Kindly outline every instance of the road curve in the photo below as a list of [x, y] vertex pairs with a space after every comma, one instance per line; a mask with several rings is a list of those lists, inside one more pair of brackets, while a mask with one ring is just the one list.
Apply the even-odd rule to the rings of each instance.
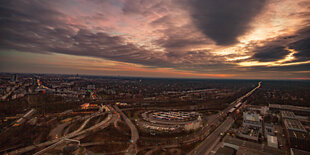
[[139, 134], [137, 129], [136, 127], [128, 117], [115, 105], [113, 106], [116, 111], [121, 114], [121, 115], [129, 127], [130, 127], [131, 131], [131, 141], [132, 143], [127, 150], [129, 151], [125, 154], [131, 154], [129, 155], [136, 154], [137, 152], [137, 147], [136, 143], [139, 138]]

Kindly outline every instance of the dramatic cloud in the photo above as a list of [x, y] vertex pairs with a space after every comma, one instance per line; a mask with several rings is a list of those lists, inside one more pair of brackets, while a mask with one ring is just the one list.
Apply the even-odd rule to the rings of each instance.
[[254, 56], [253, 54], [253, 58], [259, 61], [263, 62], [274, 61], [282, 59], [288, 54], [291, 53], [288, 51], [284, 49], [286, 48], [281, 46], [273, 47], [268, 47], [268, 46], [256, 50]]
[[[19, 67], [34, 66], [31, 60], [38, 62], [37, 70], [48, 68], [53, 65], [58, 66], [56, 70], [60, 70], [63, 64], [66, 72], [72, 67], [76, 73], [78, 68], [93, 75], [97, 71], [103, 71], [116, 74], [133, 75], [135, 71], [138, 75], [153, 76], [157, 73], [164, 75], [169, 72], [171, 78], [173, 73], [180, 78], [184, 75], [202, 77], [217, 77], [252, 78], [259, 74], [259, 77], [278, 75], [291, 77], [295, 66], [300, 76], [305, 77], [308, 71], [307, 67], [310, 63], [309, 53], [310, 31], [309, 10], [310, 4], [301, 0], [294, 3], [290, 0], [239, 0], [235, 1], [221, 0], [124, 0], [71, 0], [63, 1], [59, 0], [51, 1], [27, 0], [2, 0], [0, 4], [0, 48], [1, 60], [7, 64], [20, 64]], [[45, 61], [48, 57], [57, 59], [57, 63]], [[27, 60], [16, 54], [30, 55]], [[6, 68], [1, 63], [0, 70]], [[79, 64], [79, 59], [83, 59], [83, 63]], [[79, 57], [73, 59], [67, 57]], [[14, 67], [9, 68], [13, 71]]]
[[[7, 7], [1, 9], [3, 17], [1, 20], [0, 40], [2, 49], [12, 49], [22, 51], [44, 53], [51, 53], [51, 52], [75, 55], [107, 58], [128, 62], [157, 65], [155, 64], [162, 61], [156, 58], [160, 55], [154, 56], [151, 51], [147, 51], [130, 43], [126, 43], [123, 38], [116, 36], [112, 36], [103, 32], [91, 32], [90, 30], [84, 29], [78, 25], [68, 24], [65, 19], [68, 18], [63, 14], [55, 10], [49, 8], [50, 4], [42, 2], [34, 3], [30, 3], [26, 1], [22, 1], [21, 3], [7, 3]], [[26, 11], [26, 14], [20, 11]], [[39, 15], [37, 11], [41, 12]]]
[[304, 39], [299, 40], [293, 43], [289, 44], [289, 47], [294, 49], [298, 51], [298, 53], [294, 54], [299, 61], [303, 61], [310, 60], [310, 32], [308, 35], [309, 37]]
[[260, 13], [265, 3], [265, 0], [239, 0], [235, 1], [227, 0], [194, 0], [190, 2], [191, 7], [191, 12], [193, 20], [202, 31], [206, 35], [216, 42], [219, 45], [227, 45], [232, 44], [238, 42], [237, 37], [242, 35], [250, 29], [250, 25], [249, 24], [256, 15]]
[[310, 38], [310, 28], [304, 28], [306, 29], [301, 29], [298, 31], [293, 35], [286, 36], [282, 36], [277, 38], [274, 38], [270, 41], [266, 40], [258, 43], [256, 44], [263, 44], [263, 46], [258, 46], [253, 49], [253, 55], [251, 58], [260, 62], [270, 62], [274, 61], [285, 60], [285, 57], [289, 56], [290, 53], [291, 55], [291, 59], [285, 61], [292, 62], [305, 62], [309, 60], [310, 60], [310, 44], [309, 46]]

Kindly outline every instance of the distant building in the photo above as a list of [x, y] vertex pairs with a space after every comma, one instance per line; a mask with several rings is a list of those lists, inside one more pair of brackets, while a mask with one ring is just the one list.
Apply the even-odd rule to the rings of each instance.
[[85, 103], [85, 104], [80, 105], [81, 109], [94, 109], [98, 108], [98, 105], [96, 104]]
[[128, 103], [117, 102], [114, 104], [121, 106], [128, 106]]
[[14, 82], [18, 82], [18, 76], [19, 75], [15, 74], [13, 76], [12, 74], [11, 81]]
[[95, 85], [87, 85], [87, 89], [90, 90], [94, 90], [95, 89]]

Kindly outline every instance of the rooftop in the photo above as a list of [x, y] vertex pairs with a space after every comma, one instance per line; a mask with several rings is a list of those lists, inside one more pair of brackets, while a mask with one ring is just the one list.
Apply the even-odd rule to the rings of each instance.
[[291, 150], [291, 154], [296, 155], [309, 155], [310, 153], [310, 152], [304, 151], [305, 150], [301, 150], [294, 148], [289, 149]]
[[283, 118], [296, 119], [296, 117], [294, 113], [289, 111], [281, 111], [281, 117]]
[[310, 139], [309, 135], [306, 133], [298, 131], [289, 130], [288, 135], [289, 133], [289, 137], [293, 137], [299, 139]]
[[[224, 142], [227, 143], [233, 144], [239, 146], [239, 151], [238, 149], [237, 154], [253, 154], [252, 152], [254, 151], [257, 155], [257, 153], [260, 154], [283, 154], [285, 153], [281, 150], [267, 146], [268, 145], [263, 145], [256, 143], [239, 139], [231, 137], [226, 136], [224, 139]], [[248, 151], [250, 152], [247, 152]]]
[[263, 152], [259, 150], [251, 148], [243, 147], [239, 147], [238, 151], [237, 151], [236, 155], [272, 155], [274, 154], [270, 153]]
[[236, 151], [236, 150], [230, 147], [225, 146], [223, 147], [218, 149], [215, 155], [234, 155]]
[[243, 119], [249, 121], [253, 121], [258, 122], [259, 120], [259, 114], [255, 113], [257, 112], [251, 111], [246, 111], [248, 112], [244, 112], [243, 115]]
[[290, 110], [288, 111], [292, 110], [301, 111], [307, 112], [310, 112], [310, 107], [295, 106], [291, 105], [287, 105], [273, 104], [269, 104], [269, 108], [275, 108], [285, 110]]
[[264, 119], [264, 123], [273, 123], [278, 121], [278, 118], [275, 116], [273, 116], [268, 114], [263, 117]]
[[278, 141], [276, 136], [273, 136], [267, 135], [267, 142], [269, 143], [273, 143], [278, 144]]
[[301, 121], [289, 119], [285, 119], [283, 120], [284, 122], [285, 129], [286, 128], [289, 130], [304, 132], [306, 132], [306, 130], [302, 124], [299, 122]]

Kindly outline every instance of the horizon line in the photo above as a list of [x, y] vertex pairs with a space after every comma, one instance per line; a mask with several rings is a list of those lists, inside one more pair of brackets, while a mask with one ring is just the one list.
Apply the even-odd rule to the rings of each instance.
[[26, 72], [0, 72], [0, 74], [38, 74], [55, 75], [59, 75], [76, 76], [76, 75], [83, 76], [88, 76], [101, 77], [105, 77], [124, 78], [144, 78], [149, 79], [147, 78], [158, 79], [187, 79], [206, 80], [246, 80], [269, 81], [306, 81], [310, 81], [310, 78], [301, 78], [283, 79], [268, 79], [264, 78], [260, 79], [254, 79], [248, 78], [250, 79], [242, 78], [204, 78], [194, 77], [190, 78], [184, 77], [154, 77], [144, 76], [146, 77], [141, 76], [137, 76], [119, 75], [99, 75], [78, 73], [74, 74], [62, 73], [44, 73]]

